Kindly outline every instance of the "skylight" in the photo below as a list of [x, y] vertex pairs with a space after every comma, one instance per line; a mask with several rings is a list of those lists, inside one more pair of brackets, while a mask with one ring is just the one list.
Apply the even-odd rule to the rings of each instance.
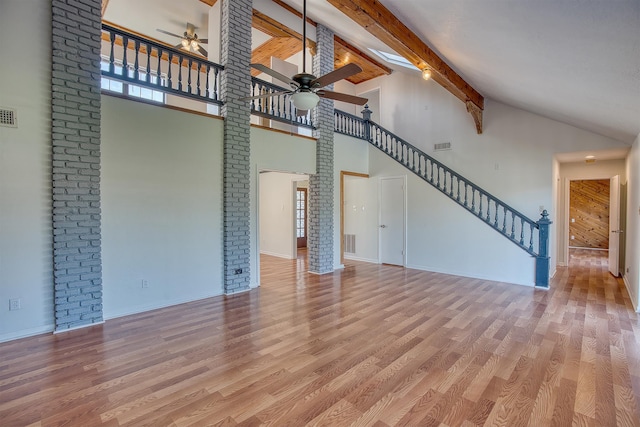
[[396, 54], [380, 51], [375, 49], [369, 48], [369, 50], [387, 62], [393, 64], [397, 65], [402, 66], [409, 69], [420, 71], [420, 70], [403, 57]]

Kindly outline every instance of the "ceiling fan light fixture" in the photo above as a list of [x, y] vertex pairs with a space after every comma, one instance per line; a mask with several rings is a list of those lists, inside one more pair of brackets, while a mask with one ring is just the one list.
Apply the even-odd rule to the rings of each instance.
[[190, 44], [189, 40], [185, 38], [186, 39], [182, 39], [181, 43], [184, 48], [188, 48]]
[[318, 95], [310, 91], [299, 91], [301, 92], [294, 93], [291, 97], [294, 107], [299, 110], [309, 110], [315, 107], [318, 103], [320, 99]]
[[422, 76], [424, 80], [428, 80], [431, 78], [432, 74], [432, 72], [430, 68], [424, 68], [422, 72]]
[[190, 43], [191, 48], [195, 50], [197, 50], [199, 46], [198, 41], [196, 40], [192, 40]]

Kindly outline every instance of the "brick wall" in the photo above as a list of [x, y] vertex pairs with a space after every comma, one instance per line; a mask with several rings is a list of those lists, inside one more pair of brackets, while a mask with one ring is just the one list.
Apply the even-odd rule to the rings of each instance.
[[251, 24], [252, 16], [252, 0], [224, 0], [221, 7], [222, 20], [221, 37], [221, 63], [226, 68], [222, 74], [221, 85], [223, 105], [222, 114], [225, 119], [223, 154], [223, 187], [224, 201], [223, 224], [224, 289], [226, 294], [247, 290], [250, 286], [250, 206], [249, 201], [250, 191], [250, 103], [238, 99], [248, 96], [250, 92]]
[[100, 65], [101, 0], [52, 0], [52, 161], [54, 260], [53, 264], [56, 331], [102, 322], [101, 222], [100, 197]]
[[[313, 135], [317, 138], [316, 151], [316, 174], [309, 177], [309, 216], [308, 251], [309, 271], [320, 274], [333, 271], [333, 222], [334, 200], [334, 154], [333, 150], [334, 138], [334, 129], [333, 101], [321, 98], [319, 104], [314, 110], [314, 122], [317, 128]], [[316, 29], [317, 54], [313, 58], [313, 74], [318, 77], [333, 70], [334, 54], [333, 32], [319, 23]], [[326, 88], [331, 90], [333, 85]]]

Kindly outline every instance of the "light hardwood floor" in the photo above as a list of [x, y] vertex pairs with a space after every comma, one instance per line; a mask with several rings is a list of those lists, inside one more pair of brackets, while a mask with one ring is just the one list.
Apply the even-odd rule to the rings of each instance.
[[590, 251], [574, 251], [570, 268], [560, 268], [550, 291], [379, 265], [352, 262], [344, 270], [321, 276], [306, 274], [304, 260], [285, 260], [263, 256], [262, 288], [231, 297], [218, 297], [108, 321], [103, 325], [57, 335], [46, 335], [0, 344], [0, 426], [52, 426], [139, 425], [162, 426], [240, 425], [301, 426], [306, 425], [447, 426], [640, 426], [640, 323], [621, 282], [608, 274], [605, 259]]

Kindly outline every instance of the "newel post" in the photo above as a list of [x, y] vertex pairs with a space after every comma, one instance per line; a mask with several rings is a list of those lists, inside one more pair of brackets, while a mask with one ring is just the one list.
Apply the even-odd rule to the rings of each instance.
[[364, 120], [364, 136], [367, 141], [371, 141], [371, 126], [370, 121], [372, 113], [372, 112], [369, 108], [368, 104], [366, 104], [364, 108], [361, 112]]
[[552, 222], [548, 218], [549, 215], [546, 209], [541, 214], [541, 218], [537, 223], [539, 226], [539, 248], [538, 255], [536, 258], [536, 277], [535, 286], [539, 287], [548, 288], [549, 286], [549, 239], [549, 227]]

